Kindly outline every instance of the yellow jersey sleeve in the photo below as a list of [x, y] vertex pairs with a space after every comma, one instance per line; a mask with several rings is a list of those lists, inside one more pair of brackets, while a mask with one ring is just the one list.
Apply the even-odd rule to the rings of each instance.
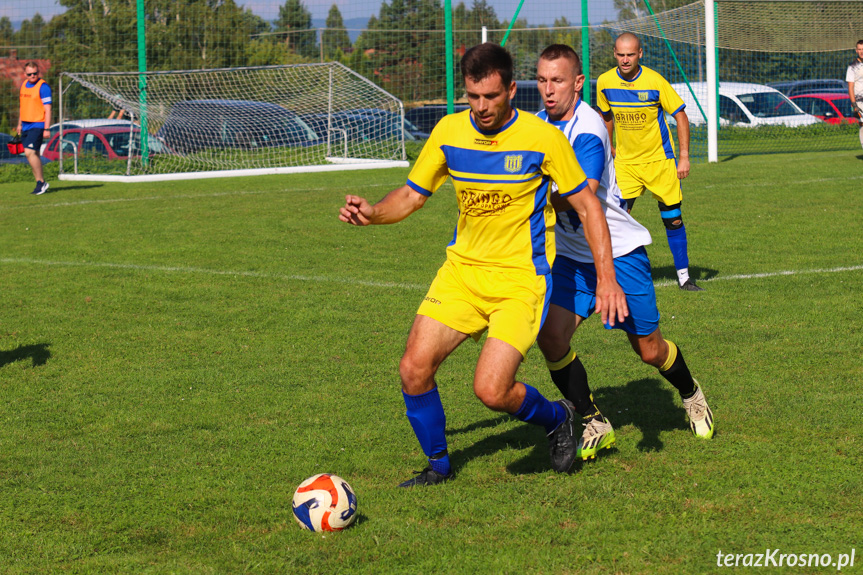
[[417, 192], [426, 196], [431, 196], [446, 180], [449, 174], [445, 155], [440, 143], [440, 136], [445, 131], [440, 121], [430, 135], [408, 177], [407, 184]]

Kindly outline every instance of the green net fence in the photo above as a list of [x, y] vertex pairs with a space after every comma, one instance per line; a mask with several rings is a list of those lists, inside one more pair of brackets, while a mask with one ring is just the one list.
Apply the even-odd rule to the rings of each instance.
[[[517, 79], [532, 80], [538, 54], [548, 43], [570, 43], [581, 55], [586, 34], [591, 79], [614, 66], [613, 39], [624, 30], [641, 36], [645, 53], [642, 63], [662, 73], [674, 84], [689, 82], [696, 100], [703, 100], [706, 64], [704, 3], [667, 0], [650, 6], [630, 0], [591, 0], [588, 4], [589, 21], [583, 26], [581, 5], [568, 2], [524, 2], [516, 20], [511, 23], [520, 3], [514, 0], [476, 0], [452, 5], [453, 54], [446, 56], [445, 5], [437, 0], [365, 0], [340, 2], [197, 0], [142, 0], [145, 16], [146, 67], [150, 71], [218, 69], [337, 61], [401, 100], [406, 110], [447, 103], [447, 67], [455, 72], [455, 100], [462, 94], [457, 64], [465, 49], [481, 41], [501, 42], [504, 36], [517, 64]], [[832, 91], [841, 94], [846, 69], [854, 57], [854, 43], [863, 36], [863, 1], [825, 1], [743, 2], [723, 0], [716, 3], [717, 60], [720, 85], [720, 155], [859, 148], [858, 126], [827, 115], [820, 102], [837, 100], [834, 116], [847, 108], [847, 84], [844, 99], [822, 96]], [[47, 81], [55, 88], [61, 72], [133, 72], [139, 70], [137, 0], [5, 0], [0, 7], [0, 132], [11, 132], [17, 121], [17, 95], [25, 61], [37, 60]], [[112, 106], [97, 95], [79, 94], [69, 98], [67, 116], [83, 118], [107, 116]], [[704, 121], [694, 101], [687, 109], [693, 124], [693, 155], [705, 155]], [[775, 119], [776, 110], [764, 109], [764, 101], [820, 120], [807, 124]], [[799, 107], [758, 95], [768, 84], [789, 95]]]

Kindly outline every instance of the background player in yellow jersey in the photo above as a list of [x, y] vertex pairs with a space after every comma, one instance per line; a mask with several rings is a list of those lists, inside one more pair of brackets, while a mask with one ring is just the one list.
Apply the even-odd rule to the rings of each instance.
[[[681, 210], [682, 194], [680, 181], [688, 176], [690, 168], [689, 157], [689, 124], [682, 99], [660, 74], [638, 63], [643, 54], [639, 38], [632, 33], [622, 33], [615, 41], [614, 54], [619, 66], [599, 76], [597, 83], [597, 104], [603, 116], [613, 147], [618, 184], [630, 212], [635, 201], [647, 188], [657, 200], [677, 274], [680, 288], [687, 291], [703, 291], [689, 275], [688, 243]], [[677, 123], [679, 157], [675, 156], [674, 145], [664, 113], [672, 115]]]
[[552, 180], [558, 184], [559, 191], [581, 218], [597, 266], [597, 310], [608, 322], [623, 321], [628, 314], [625, 296], [616, 281], [608, 229], [596, 195], [580, 192], [587, 189], [586, 179], [565, 136], [558, 130], [533, 115], [520, 113], [509, 105], [516, 89], [512, 79], [513, 61], [507, 50], [489, 42], [469, 49], [460, 63], [470, 110], [445, 117], [433, 130], [405, 184], [372, 206], [362, 197], [348, 195], [339, 219], [357, 226], [397, 223], [422, 207], [429, 197], [451, 176], [460, 208], [455, 234], [447, 249], [447, 257], [417, 312], [399, 368], [407, 416], [430, 465], [400, 486], [406, 487], [439, 484], [453, 477], [445, 434], [445, 415], [434, 377], [441, 363], [469, 336], [477, 340], [487, 328], [488, 333], [473, 376], [474, 393], [488, 408], [546, 428], [553, 467], [558, 472], [568, 472], [576, 456], [573, 406], [568, 400], [550, 402], [534, 388], [514, 378], [527, 350], [532, 346], [547, 312], [554, 255], [554, 211], [549, 202]]

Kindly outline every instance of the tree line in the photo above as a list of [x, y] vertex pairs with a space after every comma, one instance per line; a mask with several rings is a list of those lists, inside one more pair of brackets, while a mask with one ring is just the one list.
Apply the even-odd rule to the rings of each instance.
[[[454, 54], [451, 62], [445, 57], [444, 12], [441, 0], [385, 0], [353, 43], [337, 4], [331, 6], [323, 29], [313, 28], [311, 12], [301, 0], [286, 0], [274, 21], [268, 21], [230, 0], [147, 0], [145, 7], [146, 49], [147, 69], [152, 71], [223, 68], [330, 61], [337, 60], [408, 103], [442, 102], [446, 94], [445, 77], [449, 66], [458, 80], [458, 62], [465, 49], [480, 42], [479, 30], [484, 26], [489, 29], [489, 41], [500, 42], [510, 21], [500, 18], [486, 0], [457, 3], [452, 12]], [[23, 22], [19, 30], [14, 30], [9, 18], [0, 18], [0, 51], [16, 46], [19, 59], [41, 58], [52, 62], [46, 78], [53, 87], [60, 72], [95, 72], [134, 71], [138, 69], [136, 0], [58, 0], [66, 11], [46, 21], [38, 14]], [[581, 30], [563, 14], [550, 26], [531, 26], [523, 17], [515, 23], [505, 45], [514, 55], [518, 79], [531, 79], [539, 52], [550, 43], [567, 43], [581, 53]], [[596, 78], [598, 74], [614, 66], [612, 33], [601, 27], [590, 29], [591, 77]], [[5, 131], [17, 121], [18, 94], [9, 80], [0, 80], [0, 131]], [[634, 18], [647, 12], [641, 0], [613, 0], [621, 15]], [[673, 9], [692, 0], [656, 0], [651, 4], [655, 12]], [[649, 39], [654, 55], [668, 52], [660, 40]], [[693, 46], [678, 46], [681, 53], [693, 53], [686, 61], [696, 60]], [[577, 2], [569, 10], [580, 12]]]

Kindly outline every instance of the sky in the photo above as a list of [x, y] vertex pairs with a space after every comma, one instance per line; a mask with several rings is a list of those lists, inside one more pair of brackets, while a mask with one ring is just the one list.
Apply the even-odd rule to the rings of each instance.
[[[581, 23], [580, 2], [561, 0], [554, 2], [535, 0], [525, 0], [518, 17], [527, 19], [529, 23], [551, 25], [556, 17], [564, 15], [574, 24]], [[304, 0], [304, 4], [311, 12], [314, 20], [324, 20], [333, 3], [337, 4], [345, 20], [377, 14], [380, 7], [380, 0]], [[0, 0], [0, 17], [7, 16], [16, 26], [23, 20], [31, 18], [37, 11], [46, 19], [65, 10], [54, 0]], [[256, 14], [267, 20], [274, 20], [278, 15], [279, 6], [284, 4], [284, 0], [237, 0], [238, 4], [250, 9]], [[615, 20], [615, 15], [612, 0], [597, 1], [590, 0], [590, 23], [599, 23], [603, 20]], [[519, 0], [486, 0], [495, 10], [499, 20], [510, 21], [518, 6]], [[454, 6], [462, 0], [451, 0]], [[464, 0], [467, 6], [471, 6], [471, 0]]]

